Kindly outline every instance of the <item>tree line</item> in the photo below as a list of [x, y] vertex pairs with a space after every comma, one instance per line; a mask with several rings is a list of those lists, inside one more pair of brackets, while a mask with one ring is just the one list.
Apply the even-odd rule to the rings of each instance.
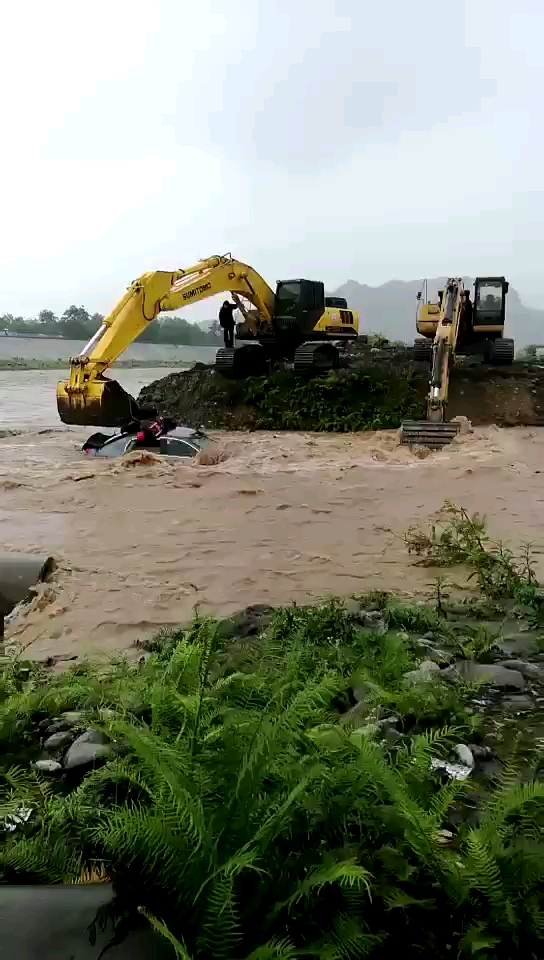
[[[99, 312], [91, 314], [82, 306], [70, 305], [61, 316], [56, 316], [53, 311], [45, 309], [40, 311], [37, 317], [29, 319], [8, 314], [0, 315], [0, 332], [14, 336], [19, 335], [53, 337], [76, 340], [89, 340], [99, 327], [104, 318]], [[182, 318], [167, 316], [161, 316], [147, 327], [138, 337], [138, 341], [148, 343], [178, 345], [215, 345], [222, 340], [222, 333], [217, 321], [210, 322], [207, 330]]]

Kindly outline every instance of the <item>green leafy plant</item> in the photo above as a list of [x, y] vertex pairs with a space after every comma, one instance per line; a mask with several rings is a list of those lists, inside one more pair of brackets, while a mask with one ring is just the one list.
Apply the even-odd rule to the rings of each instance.
[[475, 580], [481, 593], [489, 599], [501, 599], [510, 598], [522, 604], [529, 604], [536, 599], [538, 585], [531, 558], [530, 548], [527, 544], [519, 557], [503, 543], [494, 541], [489, 537], [485, 518], [477, 514], [469, 515], [465, 509], [446, 501], [438, 518], [427, 531], [414, 527], [409, 528], [404, 539], [409, 551], [417, 556], [421, 564], [429, 566], [442, 566], [465, 565], [469, 570], [469, 578]]
[[[452, 955], [509, 958], [518, 953], [536, 955], [544, 927], [542, 832], [544, 786], [507, 769], [497, 789], [483, 796], [476, 786], [456, 781], [443, 782], [432, 772], [431, 759], [448, 755], [453, 744], [472, 730], [458, 689], [439, 682], [415, 691], [404, 684], [404, 674], [419, 662], [408, 630], [441, 623], [436, 609], [381, 596], [381, 618], [368, 623], [334, 600], [312, 607], [279, 609], [266, 630], [236, 646], [213, 620], [199, 619], [187, 630], [162, 635], [145, 662], [85, 663], [58, 677], [32, 667], [23, 678], [11, 664], [4, 667], [0, 742], [11, 744], [23, 732], [31, 741], [38, 719], [65, 709], [76, 709], [124, 749], [99, 768], [89, 771], [67, 791], [52, 787], [31, 771], [10, 767], [3, 774], [0, 820], [26, 802], [33, 814], [22, 828], [5, 833], [0, 851], [0, 882], [77, 882], [86, 876], [112, 876], [116, 896], [109, 909], [117, 924], [117, 938], [138, 921], [150, 923], [184, 960], [242, 960], [381, 957], [400, 950], [405, 957]], [[394, 710], [402, 733], [392, 742], [382, 735], [380, 722]], [[452, 819], [451, 810], [475, 799], [477, 819]]]
[[410, 376], [402, 378], [385, 377], [383, 372], [368, 370], [333, 372], [327, 376], [310, 379], [298, 378], [287, 372], [277, 372], [265, 378], [248, 381], [245, 391], [245, 402], [255, 408], [256, 426], [261, 429], [314, 430], [345, 432], [360, 430], [397, 428], [404, 418], [416, 418], [422, 415], [422, 403], [418, 392]]

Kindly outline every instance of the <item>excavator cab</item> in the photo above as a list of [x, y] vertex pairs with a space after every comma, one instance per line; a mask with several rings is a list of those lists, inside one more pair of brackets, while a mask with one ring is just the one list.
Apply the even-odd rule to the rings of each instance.
[[504, 327], [505, 319], [506, 297], [509, 287], [508, 281], [503, 277], [480, 277], [475, 280], [474, 289], [474, 302], [473, 325], [475, 331], [484, 328], [489, 332], [501, 332]]
[[274, 319], [274, 324], [277, 331], [285, 336], [311, 332], [314, 328], [325, 311], [325, 291], [323, 282], [300, 279], [295, 280], [278, 281], [276, 289]]

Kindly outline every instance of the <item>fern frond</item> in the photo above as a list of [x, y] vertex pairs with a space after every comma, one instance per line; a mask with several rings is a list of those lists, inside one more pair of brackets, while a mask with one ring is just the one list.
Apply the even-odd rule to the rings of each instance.
[[341, 888], [354, 888], [365, 891], [369, 899], [371, 899], [371, 874], [353, 859], [327, 864], [317, 868], [302, 881], [285, 905], [290, 909], [314, 893], [318, 895], [326, 885], [336, 884]]
[[466, 875], [466, 882], [469, 887], [477, 890], [489, 901], [490, 905], [500, 910], [504, 908], [506, 902], [500, 870], [496, 860], [481, 835], [479, 830], [472, 829], [465, 840], [469, 855], [465, 861]]
[[182, 743], [176, 746], [168, 743], [143, 726], [137, 727], [123, 721], [113, 721], [110, 726], [111, 732], [121, 738], [132, 747], [141, 763], [151, 776], [156, 790], [165, 789], [170, 793], [178, 809], [182, 811], [185, 824], [195, 843], [202, 843], [206, 832], [206, 821], [195, 775], [191, 776], [191, 762], [187, 752]]
[[148, 921], [153, 930], [166, 940], [167, 940], [173, 949], [175, 954], [176, 960], [193, 960], [184, 944], [177, 939], [163, 922], [159, 920], [144, 907], [139, 906], [138, 910]]
[[359, 921], [354, 917], [338, 916], [331, 930], [327, 931], [321, 942], [310, 946], [310, 956], [317, 956], [322, 960], [355, 960], [373, 953], [385, 939], [384, 934], [372, 934], [363, 929]]
[[499, 788], [485, 805], [480, 822], [480, 831], [488, 842], [493, 838], [504, 838], [507, 819], [515, 815], [523, 817], [526, 812], [526, 807], [532, 804], [541, 804], [544, 800], [544, 782], [530, 781], [526, 783], [512, 782], [508, 781]]
[[257, 948], [244, 959], [246, 960], [296, 960], [298, 952], [289, 940], [272, 940]]
[[459, 948], [460, 954], [467, 954], [472, 956], [484, 952], [484, 956], [489, 956], [488, 951], [492, 951], [501, 943], [501, 938], [493, 935], [487, 930], [487, 926], [485, 922], [481, 922], [471, 925], [461, 938], [459, 942]]
[[213, 957], [217, 960], [229, 960], [233, 950], [242, 938], [242, 933], [234, 890], [234, 873], [218, 876], [211, 885], [206, 894], [206, 904], [198, 944], [199, 953]]
[[66, 882], [66, 878], [79, 876], [82, 869], [81, 855], [71, 849], [61, 840], [51, 840], [47, 833], [39, 833], [34, 837], [28, 838], [24, 837], [18, 838], [16, 842], [4, 844], [0, 851], [0, 868], [12, 881], [28, 883], [53, 884]]

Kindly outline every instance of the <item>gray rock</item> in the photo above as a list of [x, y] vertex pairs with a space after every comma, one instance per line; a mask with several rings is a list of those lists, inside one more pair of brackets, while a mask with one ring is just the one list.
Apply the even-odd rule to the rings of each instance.
[[268, 627], [274, 617], [274, 609], [268, 605], [262, 604], [256, 604], [247, 607], [228, 618], [219, 622], [217, 629], [221, 639], [244, 638], [255, 636]]
[[70, 729], [72, 725], [65, 719], [61, 719], [50, 724], [45, 730], [45, 734], [48, 736]]
[[271, 622], [275, 613], [274, 608], [266, 604], [255, 604], [247, 607], [235, 614], [232, 618], [236, 627], [236, 634], [241, 637], [255, 636], [267, 627]]
[[415, 643], [424, 651], [428, 659], [432, 660], [439, 665], [448, 665], [454, 658], [453, 654], [446, 652], [442, 647], [437, 646], [436, 642], [432, 642], [424, 637], [416, 639]]
[[344, 608], [347, 615], [352, 616], [358, 616], [361, 612], [361, 603], [353, 598], [349, 598], [344, 601]]
[[108, 737], [101, 731], [93, 728], [88, 728], [81, 734], [80, 734], [75, 742], [80, 743], [84, 743], [105, 744], [110, 742]]
[[387, 742], [394, 743], [404, 738], [404, 734], [400, 731], [397, 728], [400, 722], [399, 718], [395, 716], [390, 716], [378, 721], [377, 723], [377, 727], [380, 733]]
[[427, 682], [435, 679], [442, 674], [440, 668], [435, 662], [428, 660], [422, 662], [416, 670], [408, 671], [404, 676], [405, 681], [409, 683], [414, 683]]
[[52, 718], [46, 718], [38, 723], [38, 730], [43, 731], [41, 732], [46, 731], [53, 722]]
[[75, 726], [83, 722], [86, 714], [82, 711], [65, 711], [62, 716], [64, 721], [72, 726]]
[[472, 753], [469, 747], [463, 744], [456, 744], [453, 749], [460, 763], [467, 767], [473, 768], [474, 764], [474, 758]]
[[364, 617], [369, 621], [379, 621], [383, 619], [382, 611], [378, 610], [364, 610]]
[[459, 780], [464, 780], [471, 774], [471, 768], [463, 764], [459, 764], [433, 758], [431, 761], [431, 770], [446, 774], [448, 777]]
[[382, 719], [378, 721], [378, 726], [381, 728], [387, 728], [385, 727], [393, 728], [397, 727], [400, 722], [400, 718], [392, 715]]
[[364, 683], [358, 683], [356, 682], [353, 687], [353, 696], [357, 703], [364, 703], [368, 700], [369, 688], [368, 684]]
[[534, 709], [534, 705], [532, 701], [528, 696], [522, 695], [515, 695], [502, 699], [501, 708], [507, 712], [515, 714], [520, 713], [526, 713], [531, 711]]
[[73, 738], [73, 734], [70, 732], [65, 732], [61, 731], [50, 736], [45, 740], [43, 745], [45, 750], [52, 751], [56, 751], [61, 750], [72, 742]]
[[341, 722], [353, 724], [356, 727], [368, 722], [368, 705], [362, 701], [357, 703], [345, 713], [341, 717]]
[[512, 659], [510, 660], [502, 661], [500, 665], [513, 670], [517, 670], [525, 679], [534, 680], [539, 680], [544, 681], [544, 670], [539, 665], [516, 659]]
[[500, 665], [490, 664], [480, 664], [472, 661], [462, 660], [455, 663], [454, 670], [468, 683], [487, 684], [503, 689], [510, 689], [525, 690], [525, 680], [519, 672]]
[[[355, 614], [353, 611], [352, 616], [356, 616], [357, 621], [363, 626], [376, 631], [382, 636], [387, 630], [387, 626], [382, 611], [376, 610], [365, 610], [360, 603], [359, 606], [359, 611]], [[352, 609], [354, 611], [354, 605]]]
[[473, 756], [477, 760], [485, 760], [489, 759], [493, 756], [493, 752], [490, 746], [473, 744], [471, 742], [468, 746]]
[[48, 774], [56, 774], [62, 771], [62, 765], [58, 762], [52, 759], [41, 759], [32, 763], [32, 767], [37, 771]]
[[479, 764], [479, 772], [488, 779], [493, 780], [498, 780], [503, 771], [502, 765], [495, 757], [481, 761]]
[[418, 669], [420, 672], [429, 673], [439, 673], [440, 669], [438, 665], [432, 660], [427, 660], [420, 663]]
[[101, 759], [109, 757], [113, 751], [112, 745], [108, 741], [106, 736], [100, 731], [89, 728], [74, 741], [66, 754], [64, 761], [64, 766], [65, 770], [69, 770], [84, 766], [90, 765]]
[[76, 741], [69, 749], [64, 760], [64, 770], [70, 770], [94, 764], [97, 760], [106, 758], [110, 756], [112, 752], [111, 746], [107, 744], [79, 743]]
[[505, 636], [497, 641], [497, 648], [505, 655], [511, 657], [530, 657], [538, 654], [539, 647], [534, 633], [530, 632], [526, 632], [513, 636]]

